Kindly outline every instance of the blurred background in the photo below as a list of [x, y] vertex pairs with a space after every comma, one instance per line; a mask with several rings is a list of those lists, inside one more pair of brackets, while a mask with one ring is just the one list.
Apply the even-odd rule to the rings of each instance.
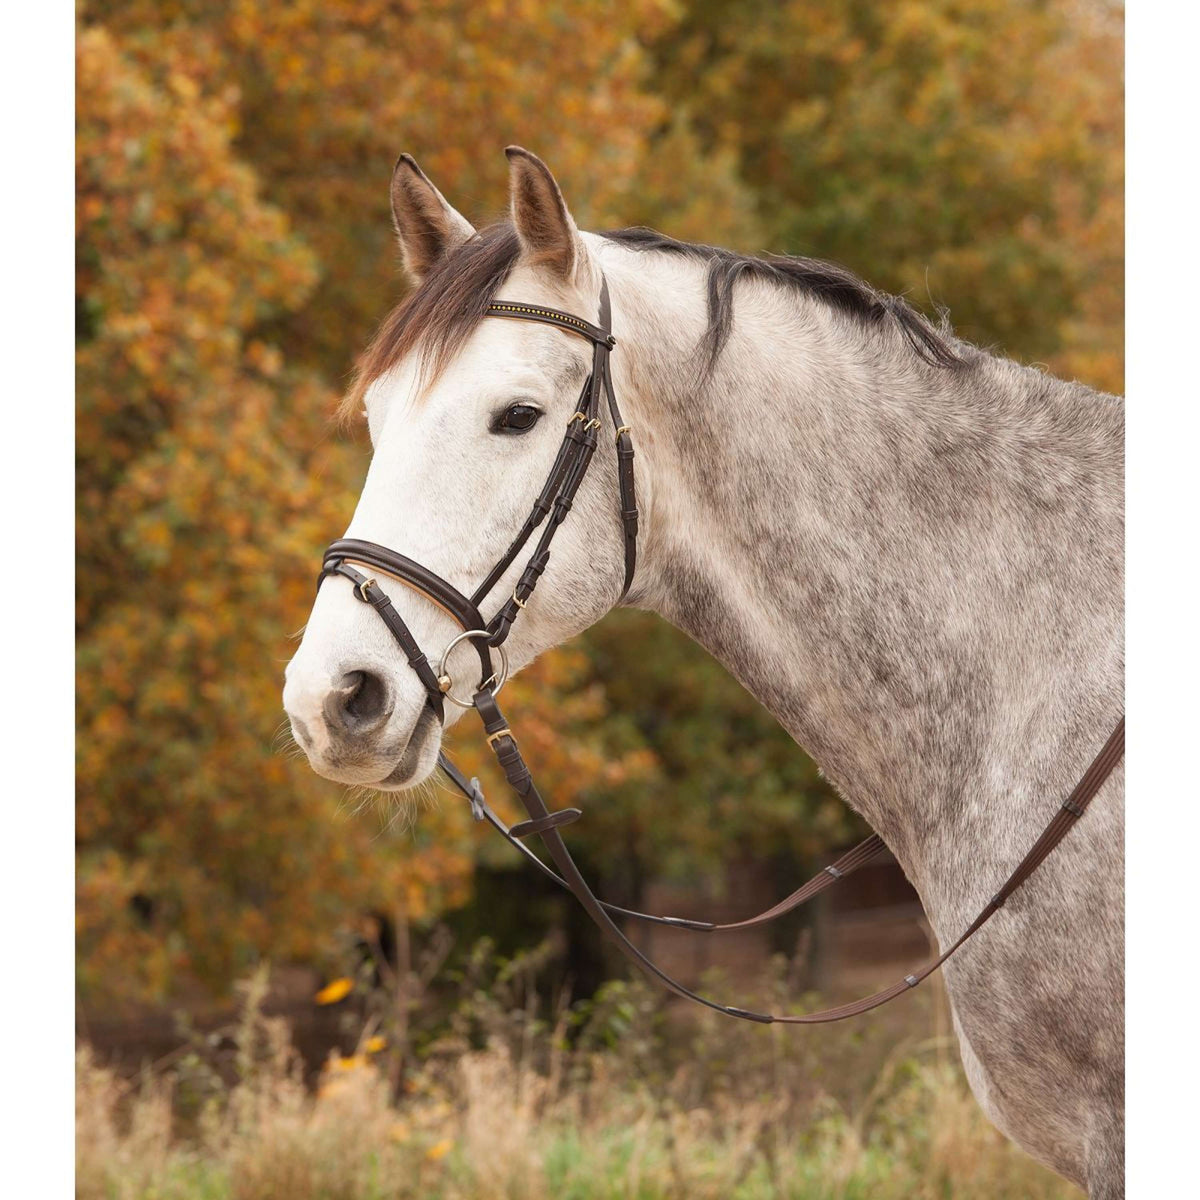
[[[626, 976], [572, 904], [477, 828], [451, 793], [411, 814], [316, 778], [289, 744], [280, 707], [281, 674], [310, 606], [321, 547], [346, 528], [369, 457], [365, 435], [330, 420], [357, 354], [403, 289], [387, 208], [388, 178], [398, 152], [410, 151], [451, 202], [478, 226], [504, 210], [507, 143], [520, 142], [549, 162], [582, 228], [649, 224], [682, 239], [835, 259], [931, 313], [945, 305], [960, 336], [1112, 392], [1123, 389], [1122, 5], [1101, 0], [721, 0], [637, 0], [560, 6], [526, 0], [81, 0], [77, 44], [77, 1030], [82, 1050], [81, 1194], [176, 1194], [306, 1195], [688, 1195], [892, 1195], [1015, 1195], [1068, 1194], [986, 1127], [961, 1088], [943, 1000], [935, 989], [851, 1025], [783, 1034], [688, 1016]], [[652, 616], [621, 612], [514, 680], [509, 708], [548, 797], [586, 812], [569, 837], [601, 896], [648, 910], [730, 919], [780, 898], [865, 831], [768, 715], [696, 646]], [[919, 904], [895, 865], [883, 861], [777, 929], [714, 941], [665, 930], [643, 942], [670, 968], [741, 1003], [754, 994], [801, 1007], [891, 981], [931, 949]], [[395, 1169], [378, 1191], [329, 1131], [345, 1117]], [[453, 747], [511, 820], [504, 792], [468, 731]], [[193, 1191], [173, 1155], [201, 1143], [218, 1192]], [[205, 1142], [198, 1114], [220, 1111], [222, 1138]], [[507, 1165], [484, 1180], [471, 1172], [496, 1155]], [[512, 1158], [513, 1130], [538, 1149]]]

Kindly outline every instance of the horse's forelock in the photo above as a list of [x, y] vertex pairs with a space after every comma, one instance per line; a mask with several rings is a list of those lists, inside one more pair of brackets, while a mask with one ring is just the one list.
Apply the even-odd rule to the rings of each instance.
[[475, 329], [516, 263], [520, 253], [520, 243], [511, 222], [502, 221], [486, 227], [435, 264], [418, 286], [386, 317], [358, 362], [353, 381], [342, 402], [342, 415], [352, 415], [361, 409], [369, 386], [411, 353], [420, 353], [425, 378], [432, 380], [445, 368], [453, 352]]

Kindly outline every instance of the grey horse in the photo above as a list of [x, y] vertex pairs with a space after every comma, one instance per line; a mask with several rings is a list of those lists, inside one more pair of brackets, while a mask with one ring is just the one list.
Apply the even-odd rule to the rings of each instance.
[[[702, 643], [764, 704], [889, 845], [918, 892], [940, 943], [952, 943], [1023, 855], [1098, 750], [1123, 709], [1123, 401], [971, 347], [840, 268], [810, 259], [749, 258], [639, 230], [600, 235], [579, 232], [549, 169], [529, 152], [510, 147], [511, 218], [477, 233], [406, 156], [393, 173], [392, 206], [401, 249], [416, 289], [385, 322], [364, 358], [347, 403], [365, 411], [375, 453], [348, 536], [384, 544], [425, 564], [468, 594], [506, 545], [541, 486], [589, 365], [583, 341], [546, 326], [480, 319], [489, 301], [519, 299], [595, 318], [601, 271], [612, 294], [615, 384], [636, 437], [644, 535], [637, 577], [624, 603], [655, 611]], [[1123, 767], [1118, 767], [1064, 843], [944, 971], [962, 1057], [974, 1093], [993, 1122], [1027, 1151], [1102, 1200], [1123, 1195]], [[328, 778], [402, 792], [433, 772], [443, 730], [385, 628], [340, 579], [323, 586], [285, 680], [284, 707], [314, 769]], [[619, 601], [624, 565], [613, 464], [590, 470], [537, 591], [507, 644], [515, 669], [597, 621]], [[460, 631], [446, 612], [396, 584], [392, 600], [431, 658]], [[489, 612], [512, 593], [519, 561], [482, 605]], [[472, 651], [461, 644], [449, 662], [468, 672]]]

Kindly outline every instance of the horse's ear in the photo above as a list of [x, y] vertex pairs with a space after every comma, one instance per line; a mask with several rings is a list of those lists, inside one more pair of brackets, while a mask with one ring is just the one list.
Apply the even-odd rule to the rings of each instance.
[[410, 155], [402, 154], [396, 163], [392, 175], [390, 193], [393, 220], [406, 271], [418, 283], [439, 259], [475, 234], [473, 226], [447, 202], [440, 192], [425, 175]]
[[572, 281], [584, 256], [583, 244], [556, 180], [542, 160], [519, 146], [508, 146], [505, 151], [510, 167], [510, 199], [511, 215], [524, 252], [532, 263], [546, 267], [565, 281]]

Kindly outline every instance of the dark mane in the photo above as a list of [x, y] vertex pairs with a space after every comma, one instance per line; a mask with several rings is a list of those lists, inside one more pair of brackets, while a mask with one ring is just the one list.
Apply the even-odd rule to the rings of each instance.
[[778, 255], [756, 256], [744, 255], [709, 245], [681, 242], [648, 228], [639, 227], [606, 232], [601, 236], [635, 250], [654, 250], [686, 256], [709, 263], [707, 289], [709, 326], [702, 345], [705, 373], [712, 371], [732, 331], [734, 287], [742, 276], [771, 282], [815, 296], [842, 312], [874, 326], [893, 324], [905, 337], [917, 354], [929, 364], [941, 367], [960, 365], [964, 359], [951, 342], [948, 329], [939, 330], [900, 297], [877, 291], [848, 269], [819, 259]]
[[[940, 331], [901, 298], [879, 292], [844, 267], [816, 259], [775, 255], [756, 257], [702, 244], [681, 242], [645, 227], [608, 231], [600, 236], [631, 249], [684, 255], [708, 263], [707, 293], [709, 325], [701, 347], [705, 374], [711, 373], [732, 331], [735, 284], [744, 276], [802, 291], [869, 325], [897, 327], [924, 362], [946, 368], [964, 362], [946, 330]], [[387, 316], [359, 361], [342, 409], [353, 413], [361, 407], [368, 385], [420, 347], [435, 378], [457, 346], [472, 333], [518, 260], [520, 248], [516, 232], [509, 220], [489, 225], [436, 264], [422, 282]]]

